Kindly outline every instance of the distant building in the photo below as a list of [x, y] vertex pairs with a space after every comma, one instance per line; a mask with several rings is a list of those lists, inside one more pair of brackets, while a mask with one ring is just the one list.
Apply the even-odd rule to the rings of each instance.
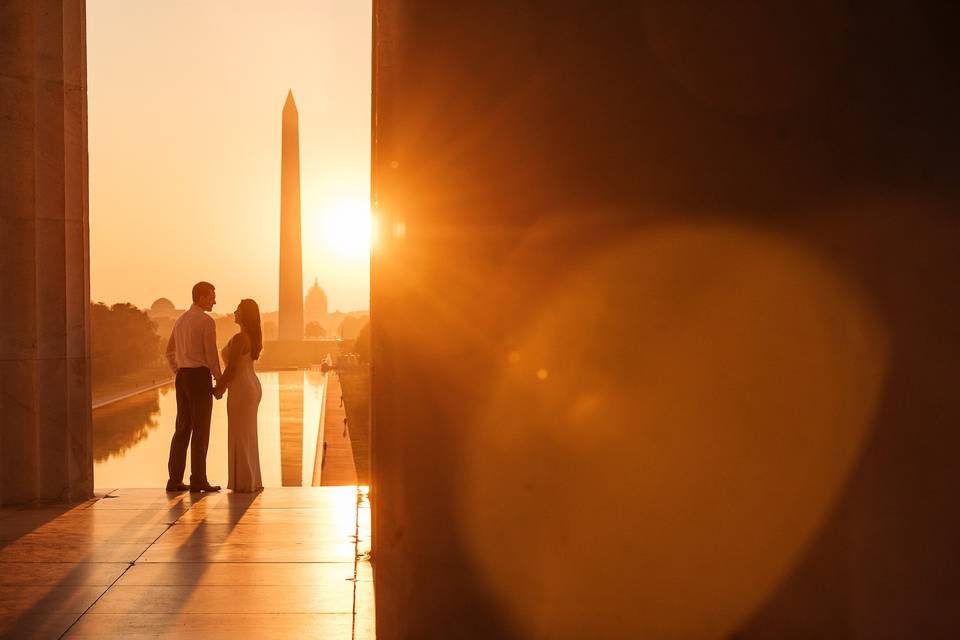
[[319, 286], [317, 278], [307, 293], [304, 305], [304, 319], [306, 324], [313, 322], [317, 322], [322, 326], [326, 324], [328, 313], [328, 301], [324, 290]]
[[183, 311], [178, 311], [173, 303], [169, 299], [161, 297], [153, 302], [148, 312], [151, 317], [168, 317], [177, 316]]
[[341, 338], [345, 340], [351, 340], [356, 339], [364, 325], [368, 322], [369, 318], [367, 315], [346, 315], [340, 323], [338, 329], [338, 333]]

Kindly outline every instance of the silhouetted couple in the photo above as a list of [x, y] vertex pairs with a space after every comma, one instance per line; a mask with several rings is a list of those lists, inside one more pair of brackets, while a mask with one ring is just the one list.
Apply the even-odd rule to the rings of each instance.
[[[167, 491], [219, 492], [220, 486], [210, 484], [206, 471], [206, 457], [209, 441], [211, 418], [214, 398], [219, 399], [227, 392], [228, 436], [228, 488], [236, 492], [254, 492], [262, 489], [257, 440], [257, 414], [262, 392], [253, 364], [263, 349], [259, 307], [252, 299], [242, 299], [233, 316], [241, 331], [232, 337], [222, 352], [225, 368], [222, 373], [217, 348], [215, 322], [208, 314], [216, 303], [215, 287], [207, 282], [199, 282], [192, 288], [193, 305], [175, 322], [166, 350], [166, 356], [176, 377], [177, 418], [170, 449]], [[183, 483], [188, 445], [191, 450], [191, 473], [189, 486]]]

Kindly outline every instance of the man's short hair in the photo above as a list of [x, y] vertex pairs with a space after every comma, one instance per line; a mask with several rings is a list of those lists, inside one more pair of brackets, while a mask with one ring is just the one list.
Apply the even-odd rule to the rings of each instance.
[[194, 284], [192, 291], [192, 299], [194, 303], [198, 303], [201, 298], [206, 296], [215, 291], [215, 287], [211, 283], [203, 281]]

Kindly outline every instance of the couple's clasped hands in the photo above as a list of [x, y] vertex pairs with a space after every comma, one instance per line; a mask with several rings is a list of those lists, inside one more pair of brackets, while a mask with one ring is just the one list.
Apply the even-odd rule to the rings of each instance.
[[219, 383], [213, 388], [212, 393], [214, 398], [218, 400], [222, 398], [226, 390], [226, 385], [222, 383]]

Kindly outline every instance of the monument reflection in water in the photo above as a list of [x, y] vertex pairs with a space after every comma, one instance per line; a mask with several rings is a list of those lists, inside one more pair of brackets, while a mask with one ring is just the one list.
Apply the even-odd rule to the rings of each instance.
[[[163, 487], [167, 479], [167, 460], [176, 417], [176, 400], [172, 384], [112, 404], [94, 411], [94, 482], [98, 489], [153, 487]], [[324, 374], [311, 371], [284, 371], [280, 372], [257, 372], [264, 390], [258, 416], [260, 463], [264, 485], [268, 487], [287, 486], [311, 486], [316, 455], [323, 396]], [[225, 398], [214, 403], [207, 463], [210, 481], [227, 486], [227, 414]], [[186, 477], [191, 473], [188, 454]]]

